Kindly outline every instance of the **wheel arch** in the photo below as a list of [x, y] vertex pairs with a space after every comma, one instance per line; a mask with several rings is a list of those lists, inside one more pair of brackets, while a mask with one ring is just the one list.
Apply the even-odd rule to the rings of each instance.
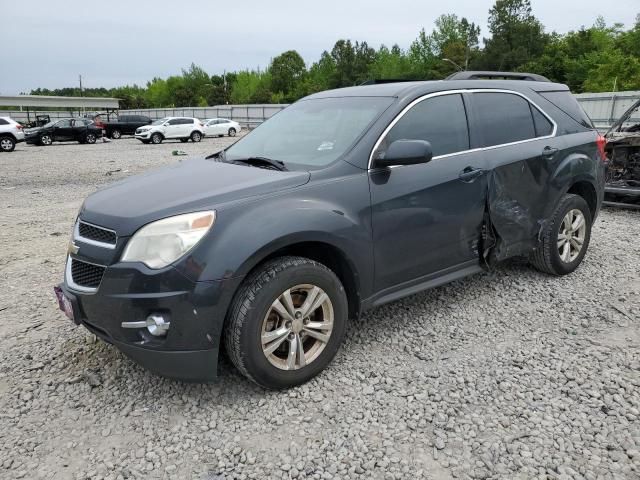
[[595, 186], [590, 181], [584, 180], [578, 180], [571, 185], [565, 193], [574, 194], [582, 197], [588, 205], [591, 214], [592, 220], [596, 217], [598, 206], [598, 195]]

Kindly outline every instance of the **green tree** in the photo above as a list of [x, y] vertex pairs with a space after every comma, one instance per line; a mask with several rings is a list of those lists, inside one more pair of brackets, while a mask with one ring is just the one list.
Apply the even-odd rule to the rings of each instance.
[[306, 65], [299, 53], [294, 50], [289, 50], [274, 58], [271, 63], [269, 69], [271, 76], [271, 91], [282, 94], [283, 98], [295, 99], [295, 91], [298, 85], [303, 81], [306, 74]]
[[532, 13], [530, 0], [497, 0], [495, 4], [489, 11], [488, 27], [492, 35], [490, 39], [484, 39], [485, 46], [484, 53], [479, 62], [487, 69], [504, 71], [513, 70], [541, 55], [548, 40], [548, 36], [544, 32], [543, 26]]

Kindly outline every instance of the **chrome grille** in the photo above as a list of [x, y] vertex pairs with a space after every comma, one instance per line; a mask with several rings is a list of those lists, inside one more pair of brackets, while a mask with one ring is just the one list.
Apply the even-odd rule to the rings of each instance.
[[87, 288], [97, 289], [101, 282], [106, 267], [88, 263], [75, 259], [71, 259], [71, 278], [76, 285]]
[[83, 222], [84, 221], [79, 221], [78, 232], [79, 237], [97, 242], [111, 245], [115, 245], [117, 240], [116, 233], [112, 230], [107, 229]]

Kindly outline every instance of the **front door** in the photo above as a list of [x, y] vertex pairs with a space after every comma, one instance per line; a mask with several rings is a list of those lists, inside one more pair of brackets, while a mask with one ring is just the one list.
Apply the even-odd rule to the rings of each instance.
[[54, 126], [53, 134], [53, 139], [57, 141], [69, 141], [73, 139], [72, 120], [70, 119], [64, 119], [57, 122]]
[[486, 193], [485, 159], [482, 151], [472, 151], [465, 105], [462, 94], [432, 94], [414, 105], [399, 118], [374, 151], [373, 158], [383, 153], [391, 142], [401, 139], [416, 139], [430, 141], [433, 151], [433, 159], [425, 164], [384, 168], [374, 168], [369, 170], [372, 209], [376, 292], [413, 281], [418, 282], [429, 275], [475, 262], [479, 259], [478, 248], [485, 207]]

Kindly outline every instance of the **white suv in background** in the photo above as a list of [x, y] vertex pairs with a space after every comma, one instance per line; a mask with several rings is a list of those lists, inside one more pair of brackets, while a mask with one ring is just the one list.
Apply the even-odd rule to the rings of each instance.
[[209, 119], [204, 121], [204, 128], [206, 136], [219, 136], [228, 135], [233, 138], [237, 133], [241, 131], [241, 127], [239, 123], [228, 119], [220, 118], [216, 118], [214, 119]]
[[22, 142], [25, 140], [25, 136], [23, 126], [9, 117], [0, 117], [0, 151], [7, 152], [12, 152], [15, 148], [16, 143]]
[[166, 117], [155, 121], [151, 124], [137, 128], [135, 132], [135, 138], [144, 143], [160, 144], [164, 139], [178, 139], [183, 142], [187, 142], [190, 138], [194, 142], [200, 142], [204, 135], [204, 126], [197, 118], [183, 117]]

